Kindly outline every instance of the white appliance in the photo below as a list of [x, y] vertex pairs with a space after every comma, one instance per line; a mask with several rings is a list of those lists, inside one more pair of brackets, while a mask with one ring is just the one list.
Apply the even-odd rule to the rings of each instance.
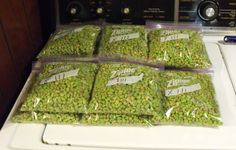
[[[216, 95], [220, 108], [224, 125], [218, 128], [191, 127], [181, 126], [164, 126], [142, 127], [91, 127], [83, 126], [36, 124], [23, 124], [11, 123], [8, 119], [0, 132], [0, 150], [137, 150], [197, 150], [236, 150], [236, 96], [235, 92], [236, 86], [236, 70], [233, 69], [236, 65], [236, 45], [225, 45], [218, 42], [222, 40], [225, 33], [221, 35], [214, 34], [205, 34], [204, 39], [209, 56], [212, 62], [215, 73], [213, 77], [213, 80], [216, 91]], [[27, 86], [25, 86], [8, 118], [9, 119], [19, 104], [25, 90]], [[218, 33], [221, 31], [214, 30], [214, 33]], [[30, 76], [26, 84], [30, 82]]]

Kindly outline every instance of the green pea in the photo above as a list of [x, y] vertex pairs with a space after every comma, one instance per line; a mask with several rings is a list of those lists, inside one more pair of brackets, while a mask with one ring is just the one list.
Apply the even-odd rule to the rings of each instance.
[[133, 115], [128, 115], [110, 114], [86, 114], [88, 115], [83, 115], [81, 120], [81, 124], [86, 125], [100, 125], [118, 126], [151, 126], [151, 120], [152, 116], [148, 116], [142, 115], [143, 116]]
[[[170, 30], [162, 29], [160, 30], [154, 30], [149, 33], [149, 49], [150, 47], [149, 58], [150, 62], [157, 62], [165, 64], [167, 66], [173, 67], [188, 68], [195, 68], [197, 69], [208, 68], [212, 65], [208, 57], [208, 55], [206, 51], [205, 46], [200, 36], [197, 31], [191, 30]], [[163, 39], [161, 38], [167, 37], [179, 35], [179, 34], [186, 35], [188, 36], [186, 38], [174, 39], [173, 40], [167, 39]]]
[[[211, 76], [209, 74], [188, 72], [178, 71], [179, 72], [170, 71], [160, 72], [160, 78], [161, 86], [163, 97], [162, 101], [163, 111], [163, 117], [154, 119], [156, 122], [156, 124], [166, 124], [187, 125], [210, 126], [219, 126], [223, 124], [220, 118], [220, 113], [218, 104], [216, 100], [215, 94], [214, 87], [211, 80]], [[183, 89], [183, 88], [188, 90], [181, 90], [177, 93], [176, 91], [175, 95], [171, 95], [165, 94], [166, 90], [171, 90], [171, 92], [175, 91], [178, 89]], [[194, 84], [200, 86], [200, 88], [193, 88]], [[169, 116], [166, 114], [169, 110]]]
[[[107, 64], [101, 64], [97, 75], [91, 100], [89, 104], [88, 111], [90, 113], [103, 113], [124, 114], [147, 115], [151, 115], [156, 114], [159, 110], [161, 106], [161, 94], [157, 89], [159, 82], [159, 73], [156, 69], [145, 66], [141, 66], [133, 64], [123, 63], [109, 63]], [[135, 78], [138, 76], [139, 80], [131, 79], [135, 81], [131, 83], [127, 82], [117, 81], [121, 79], [129, 80], [129, 78]], [[111, 81], [114, 83], [109, 85]]]
[[[148, 58], [148, 49], [146, 37], [146, 32], [144, 27], [142, 26], [121, 25], [114, 25], [112, 26], [106, 26], [103, 31], [100, 43], [99, 50], [99, 56], [105, 56], [113, 58], [127, 58], [131, 60], [139, 60], [137, 61], [143, 60], [147, 60]], [[113, 38], [117, 39], [118, 40], [111, 41], [109, 40]], [[119, 39], [119, 37], [126, 37], [123, 39]], [[137, 35], [135, 36], [131, 36], [135, 34]]]
[[[82, 113], [86, 112], [87, 106], [90, 96], [92, 89], [93, 84], [97, 70], [97, 65], [93, 64], [77, 63], [53, 63], [51, 64], [45, 64], [42, 72], [37, 76], [36, 80], [28, 94], [25, 101], [20, 109], [22, 111], [27, 111], [55, 113]], [[42, 80], [47, 79], [55, 75], [63, 72], [67, 72], [72, 70], [78, 70], [77, 75], [52, 82], [41, 84]]]
[[11, 119], [13, 122], [20, 123], [36, 123], [53, 124], [79, 124], [80, 119], [80, 115], [76, 114], [71, 114], [55, 113], [51, 113], [33, 112], [19, 112]]
[[75, 28], [76, 27], [71, 27], [67, 29], [63, 29], [53, 35], [52, 37], [41, 52], [40, 53], [38, 57], [41, 58], [46, 56], [50, 56], [71, 55], [75, 55], [91, 57], [95, 51], [96, 44], [98, 35], [99, 35], [100, 29], [98, 26], [90, 25], [87, 25], [79, 27]]

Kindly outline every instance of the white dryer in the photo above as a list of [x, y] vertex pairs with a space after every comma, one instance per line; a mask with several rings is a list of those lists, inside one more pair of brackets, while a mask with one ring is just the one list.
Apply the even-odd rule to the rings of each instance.
[[[0, 150], [184, 150], [236, 150], [236, 96], [235, 92], [236, 86], [236, 72], [234, 68], [236, 65], [236, 45], [226, 45], [219, 42], [222, 41], [224, 33], [222, 35], [210, 34], [205, 34], [204, 39], [209, 56], [213, 64], [213, 68], [215, 72], [213, 76], [213, 80], [216, 91], [216, 95], [219, 105], [224, 125], [218, 128], [193, 127], [179, 126], [156, 126], [145, 128], [147, 127], [109, 127], [95, 126], [91, 127], [83, 126], [59, 125], [39, 124], [23, 124], [11, 123], [8, 119], [0, 132]], [[28, 80], [8, 118], [9, 119], [17, 107], [31, 77]], [[215, 30], [215, 33], [220, 33], [219, 32]]]

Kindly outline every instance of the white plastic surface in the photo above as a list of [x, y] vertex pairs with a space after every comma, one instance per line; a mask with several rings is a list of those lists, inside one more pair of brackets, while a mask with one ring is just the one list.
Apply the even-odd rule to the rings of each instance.
[[232, 82], [234, 87], [235, 93], [236, 91], [236, 68], [235, 70], [236, 66], [236, 44], [228, 45], [226, 45], [220, 44], [221, 49], [223, 57], [224, 57], [225, 63], [227, 68]]
[[[236, 99], [234, 91], [219, 49], [216, 44], [207, 44], [207, 50], [213, 63], [216, 73], [214, 76], [214, 82], [218, 98], [224, 126], [216, 129], [199, 127], [165, 126], [160, 126], [148, 128], [128, 127], [87, 127], [58, 125], [47, 125], [45, 130], [45, 125], [39, 124], [38, 125], [32, 124], [15, 124], [7, 122], [6, 123], [0, 132], [0, 150], [69, 150], [113, 150], [122, 148], [124, 150], [129, 148], [136, 149], [164, 149], [172, 150], [186, 149], [203, 150], [201, 149], [224, 150], [228, 149], [235, 150], [236, 148]], [[42, 140], [49, 143], [50, 144], [44, 144]], [[61, 145], [49, 145], [57, 143]], [[208, 41], [211, 42], [212, 38]], [[68, 146], [69, 143], [72, 146]]]

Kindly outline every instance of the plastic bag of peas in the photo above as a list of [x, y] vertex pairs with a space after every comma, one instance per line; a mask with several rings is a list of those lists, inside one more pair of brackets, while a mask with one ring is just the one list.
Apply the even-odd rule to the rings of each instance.
[[144, 26], [121, 25], [109, 25], [104, 27], [99, 47], [99, 56], [105, 58], [119, 58], [128, 59], [134, 61], [147, 61], [148, 57], [147, 33], [144, 27]]
[[12, 122], [21, 123], [35, 123], [52, 124], [79, 124], [79, 122], [81, 118], [82, 117], [78, 114], [55, 113], [51, 113], [35, 112], [17, 112], [19, 113], [15, 114], [11, 120]]
[[38, 57], [41, 58], [47, 56], [45, 57], [56, 56], [66, 56], [70, 55], [81, 56], [91, 57], [93, 54], [95, 50], [98, 34], [99, 36], [100, 31], [100, 27], [93, 25], [83, 25], [85, 26], [75, 27], [65, 27], [54, 34], [53, 34], [48, 42], [41, 52], [39, 53]]
[[88, 107], [88, 113], [103, 113], [124, 114], [147, 115], [152, 115], [161, 109], [161, 95], [159, 89], [159, 81], [158, 83], [159, 75], [159, 70], [155, 68], [133, 64], [125, 63], [108, 63], [106, 64], [101, 64], [97, 75], [93, 91], [92, 97]]
[[83, 125], [92, 125], [90, 126], [99, 125], [120, 126], [152, 126], [152, 124], [151, 120], [153, 116], [141, 115], [142, 116], [136, 115], [128, 115], [110, 114], [85, 114], [82, 116], [81, 123]]
[[149, 50], [150, 48], [149, 56], [149, 60], [152, 62], [156, 62], [163, 63], [165, 66], [181, 68], [204, 69], [209, 68], [211, 67], [211, 63], [208, 57], [208, 55], [206, 51], [205, 46], [199, 33], [198, 30], [188, 29], [154, 29], [149, 32]]
[[222, 125], [222, 121], [220, 117], [220, 113], [217, 101], [216, 100], [214, 87], [212, 83], [211, 75], [209, 74], [192, 72], [174, 71], [166, 71], [160, 73], [160, 78], [162, 83], [161, 86], [163, 97], [162, 101], [163, 105], [163, 115], [159, 122], [159, 123], [164, 124], [189, 125], [206, 126], [218, 126]]
[[35, 82], [27, 95], [25, 102], [22, 105], [20, 109], [22, 111], [27, 111], [55, 113], [82, 113], [86, 112], [87, 103], [88, 103], [90, 96], [93, 84], [97, 70], [97, 65], [92, 63], [47, 63], [43, 65], [42, 70], [38, 75]]

